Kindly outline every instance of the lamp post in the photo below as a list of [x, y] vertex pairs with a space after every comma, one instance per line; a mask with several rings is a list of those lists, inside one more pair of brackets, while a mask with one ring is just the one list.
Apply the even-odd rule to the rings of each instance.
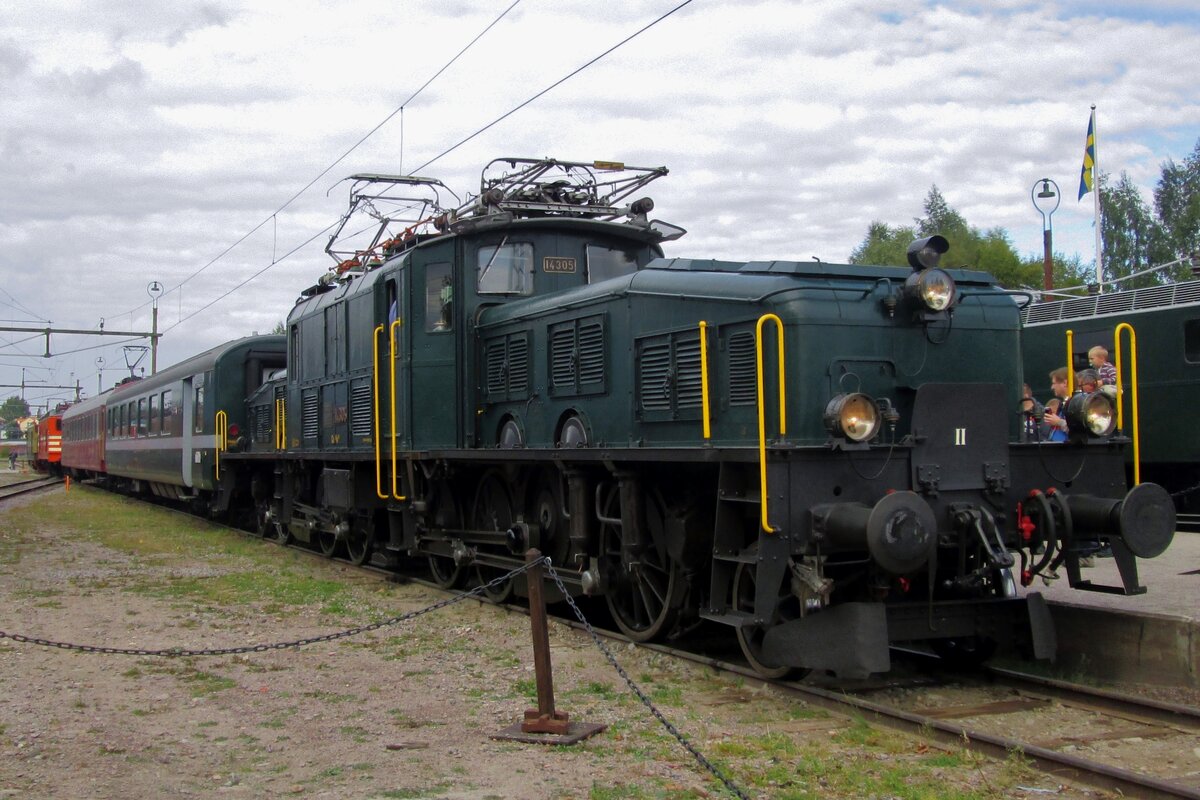
[[98, 373], [98, 390], [97, 395], [101, 394], [103, 391], [102, 385], [103, 381], [102, 375], [105, 362], [103, 356], [96, 357], [96, 362]]
[[1048, 177], [1036, 180], [1031, 190], [1031, 197], [1034, 207], [1041, 213], [1043, 222], [1043, 241], [1044, 253], [1043, 276], [1044, 290], [1048, 291], [1052, 289], [1052, 214], [1059, 207], [1061, 196], [1057, 183]]

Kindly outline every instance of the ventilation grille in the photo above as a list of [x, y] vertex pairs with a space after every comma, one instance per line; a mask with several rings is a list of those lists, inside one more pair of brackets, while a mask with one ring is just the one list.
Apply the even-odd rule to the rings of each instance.
[[373, 420], [372, 387], [370, 381], [364, 381], [351, 386], [350, 407], [350, 417], [351, 435], [359, 437], [370, 437], [373, 427]]
[[497, 339], [487, 343], [485, 352], [486, 392], [490, 400], [512, 399], [522, 399], [527, 396], [529, 384], [529, 346], [526, 332]]
[[675, 379], [678, 409], [699, 409], [702, 405], [702, 388], [700, 343], [697, 334], [692, 333], [676, 342], [675, 355]]
[[689, 330], [639, 341], [639, 401], [642, 412], [677, 412], [687, 409], [701, 409], [703, 401], [700, 345], [697, 332]]
[[756, 404], [756, 376], [754, 335], [747, 330], [730, 335], [728, 342], [729, 366], [729, 403], [734, 406]]
[[318, 398], [316, 389], [303, 391], [302, 402], [302, 438], [307, 439], [315, 439], [318, 435]]
[[510, 395], [516, 394], [522, 396], [527, 395], [529, 388], [529, 348], [528, 339], [525, 333], [508, 338], [508, 387]]
[[1022, 320], [1027, 325], [1124, 313], [1131, 311], [1200, 303], [1200, 281], [1189, 281], [1064, 300], [1036, 304], [1026, 307], [1022, 312]]
[[645, 344], [641, 350], [640, 369], [640, 391], [639, 395], [642, 409], [646, 411], [669, 411], [671, 407], [672, 384], [670, 343], [666, 341]]
[[261, 405], [253, 408], [253, 441], [257, 443], [271, 442], [272, 438], [273, 407], [269, 405]]
[[605, 367], [605, 330], [602, 317], [595, 317], [552, 326], [549, 333], [549, 349], [551, 388], [555, 394], [594, 393], [604, 391], [606, 382]]

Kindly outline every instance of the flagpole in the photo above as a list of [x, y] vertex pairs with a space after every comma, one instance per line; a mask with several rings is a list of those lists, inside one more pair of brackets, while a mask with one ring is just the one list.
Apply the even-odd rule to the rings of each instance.
[[1100, 194], [1101, 188], [1098, 161], [1098, 132], [1096, 124], [1096, 104], [1091, 104], [1091, 127], [1093, 135], [1093, 146], [1092, 150], [1093, 170], [1095, 246], [1095, 279], [1101, 293], [1103, 293], [1103, 272], [1102, 227]]

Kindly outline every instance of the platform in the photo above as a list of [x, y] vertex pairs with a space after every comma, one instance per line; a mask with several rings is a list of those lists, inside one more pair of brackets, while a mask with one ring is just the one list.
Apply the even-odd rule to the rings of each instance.
[[[1058, 634], [1059, 666], [1104, 678], [1155, 684], [1200, 687], [1200, 533], [1177, 533], [1167, 552], [1155, 559], [1138, 561], [1140, 580], [1147, 589], [1146, 594], [1129, 596], [1072, 590], [1065, 577], [1046, 585], [1039, 578], [1027, 591], [1041, 592], [1049, 602]], [[1083, 570], [1083, 577], [1099, 584], [1121, 585], [1113, 559], [1095, 558], [1095, 567]]]

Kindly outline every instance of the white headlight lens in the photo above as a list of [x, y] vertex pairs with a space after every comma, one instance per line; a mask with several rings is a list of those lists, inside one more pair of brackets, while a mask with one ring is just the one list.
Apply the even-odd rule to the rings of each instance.
[[1109, 397], [1100, 392], [1087, 394], [1077, 394], [1069, 401], [1067, 410], [1068, 424], [1074, 430], [1079, 430], [1096, 437], [1109, 436], [1115, 428], [1116, 420], [1115, 407]]
[[846, 395], [839, 395], [831, 400], [826, 409], [825, 419], [827, 428], [834, 436], [842, 436], [854, 442], [868, 441], [878, 432], [880, 421], [878, 408], [872, 398], [862, 393], [854, 393]]
[[955, 281], [943, 270], [935, 268], [924, 270], [918, 278], [918, 293], [923, 303], [931, 310], [936, 312], [946, 310], [954, 301], [956, 290]]

